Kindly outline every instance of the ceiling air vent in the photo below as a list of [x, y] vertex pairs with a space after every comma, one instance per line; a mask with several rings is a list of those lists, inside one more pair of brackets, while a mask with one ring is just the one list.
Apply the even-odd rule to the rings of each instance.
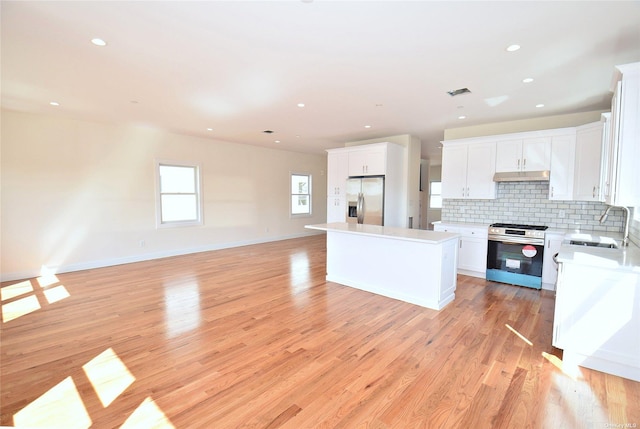
[[467, 88], [463, 88], [459, 89], [453, 90], [447, 92], [449, 95], [453, 97], [454, 96], [472, 92]]
[[275, 132], [272, 130], [265, 130], [261, 132], [264, 132], [262, 133], [271, 134]]

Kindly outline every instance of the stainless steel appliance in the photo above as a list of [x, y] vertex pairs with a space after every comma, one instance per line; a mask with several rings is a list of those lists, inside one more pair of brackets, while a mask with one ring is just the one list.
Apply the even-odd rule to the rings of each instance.
[[384, 176], [369, 176], [367, 177], [350, 177], [347, 181], [347, 222], [365, 224], [384, 225]]
[[545, 238], [545, 230], [549, 227], [545, 226], [497, 223], [490, 225], [488, 233], [488, 246], [486, 279], [488, 280], [541, 289], [542, 285], [542, 274]]

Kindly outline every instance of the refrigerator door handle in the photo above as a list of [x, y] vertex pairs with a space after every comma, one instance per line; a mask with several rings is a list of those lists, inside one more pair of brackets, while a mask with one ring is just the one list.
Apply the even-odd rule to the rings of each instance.
[[362, 224], [363, 224], [364, 218], [364, 197], [363, 193], [359, 193], [358, 195], [357, 216], [357, 223]]

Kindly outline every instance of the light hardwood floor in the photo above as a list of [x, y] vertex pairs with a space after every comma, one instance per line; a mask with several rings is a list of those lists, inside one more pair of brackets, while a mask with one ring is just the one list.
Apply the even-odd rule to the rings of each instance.
[[110, 428], [121, 427], [160, 427], [195, 428], [575, 428], [637, 427], [640, 423], [640, 383], [585, 369], [561, 369], [561, 352], [551, 346], [554, 294], [459, 275], [455, 302], [438, 312], [325, 281], [325, 240], [323, 235], [65, 274], [2, 284], [1, 425], [44, 423], [49, 426]]

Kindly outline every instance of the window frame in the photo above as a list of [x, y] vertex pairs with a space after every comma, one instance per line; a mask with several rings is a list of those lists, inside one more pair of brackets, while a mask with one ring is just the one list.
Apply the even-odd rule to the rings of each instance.
[[[289, 177], [289, 212], [290, 218], [309, 217], [313, 216], [312, 191], [312, 185], [313, 181], [311, 173], [295, 172], [290, 172]], [[293, 197], [297, 195], [306, 195], [308, 198], [308, 203], [309, 209], [308, 213], [293, 213]], [[293, 185], [293, 176], [306, 176], [308, 179], [308, 192], [305, 194], [294, 192]]]
[[[429, 181], [429, 193], [428, 208], [431, 209], [442, 209], [442, 181], [440, 180], [431, 180], [433, 181]], [[432, 198], [434, 195], [440, 197], [440, 206], [435, 208], [432, 204]], [[440, 185], [440, 193], [434, 194], [433, 191], [433, 184], [435, 183], [439, 183]]]
[[[171, 228], [178, 227], [199, 226], [203, 226], [202, 190], [201, 165], [196, 163], [167, 160], [156, 160], [155, 165], [156, 185], [155, 189], [156, 209], [156, 228]], [[196, 199], [196, 220], [162, 221], [162, 196], [165, 194], [188, 195], [195, 195]], [[161, 177], [160, 170], [162, 166], [171, 167], [182, 167], [194, 169], [195, 189], [195, 193], [162, 193], [161, 186]]]

